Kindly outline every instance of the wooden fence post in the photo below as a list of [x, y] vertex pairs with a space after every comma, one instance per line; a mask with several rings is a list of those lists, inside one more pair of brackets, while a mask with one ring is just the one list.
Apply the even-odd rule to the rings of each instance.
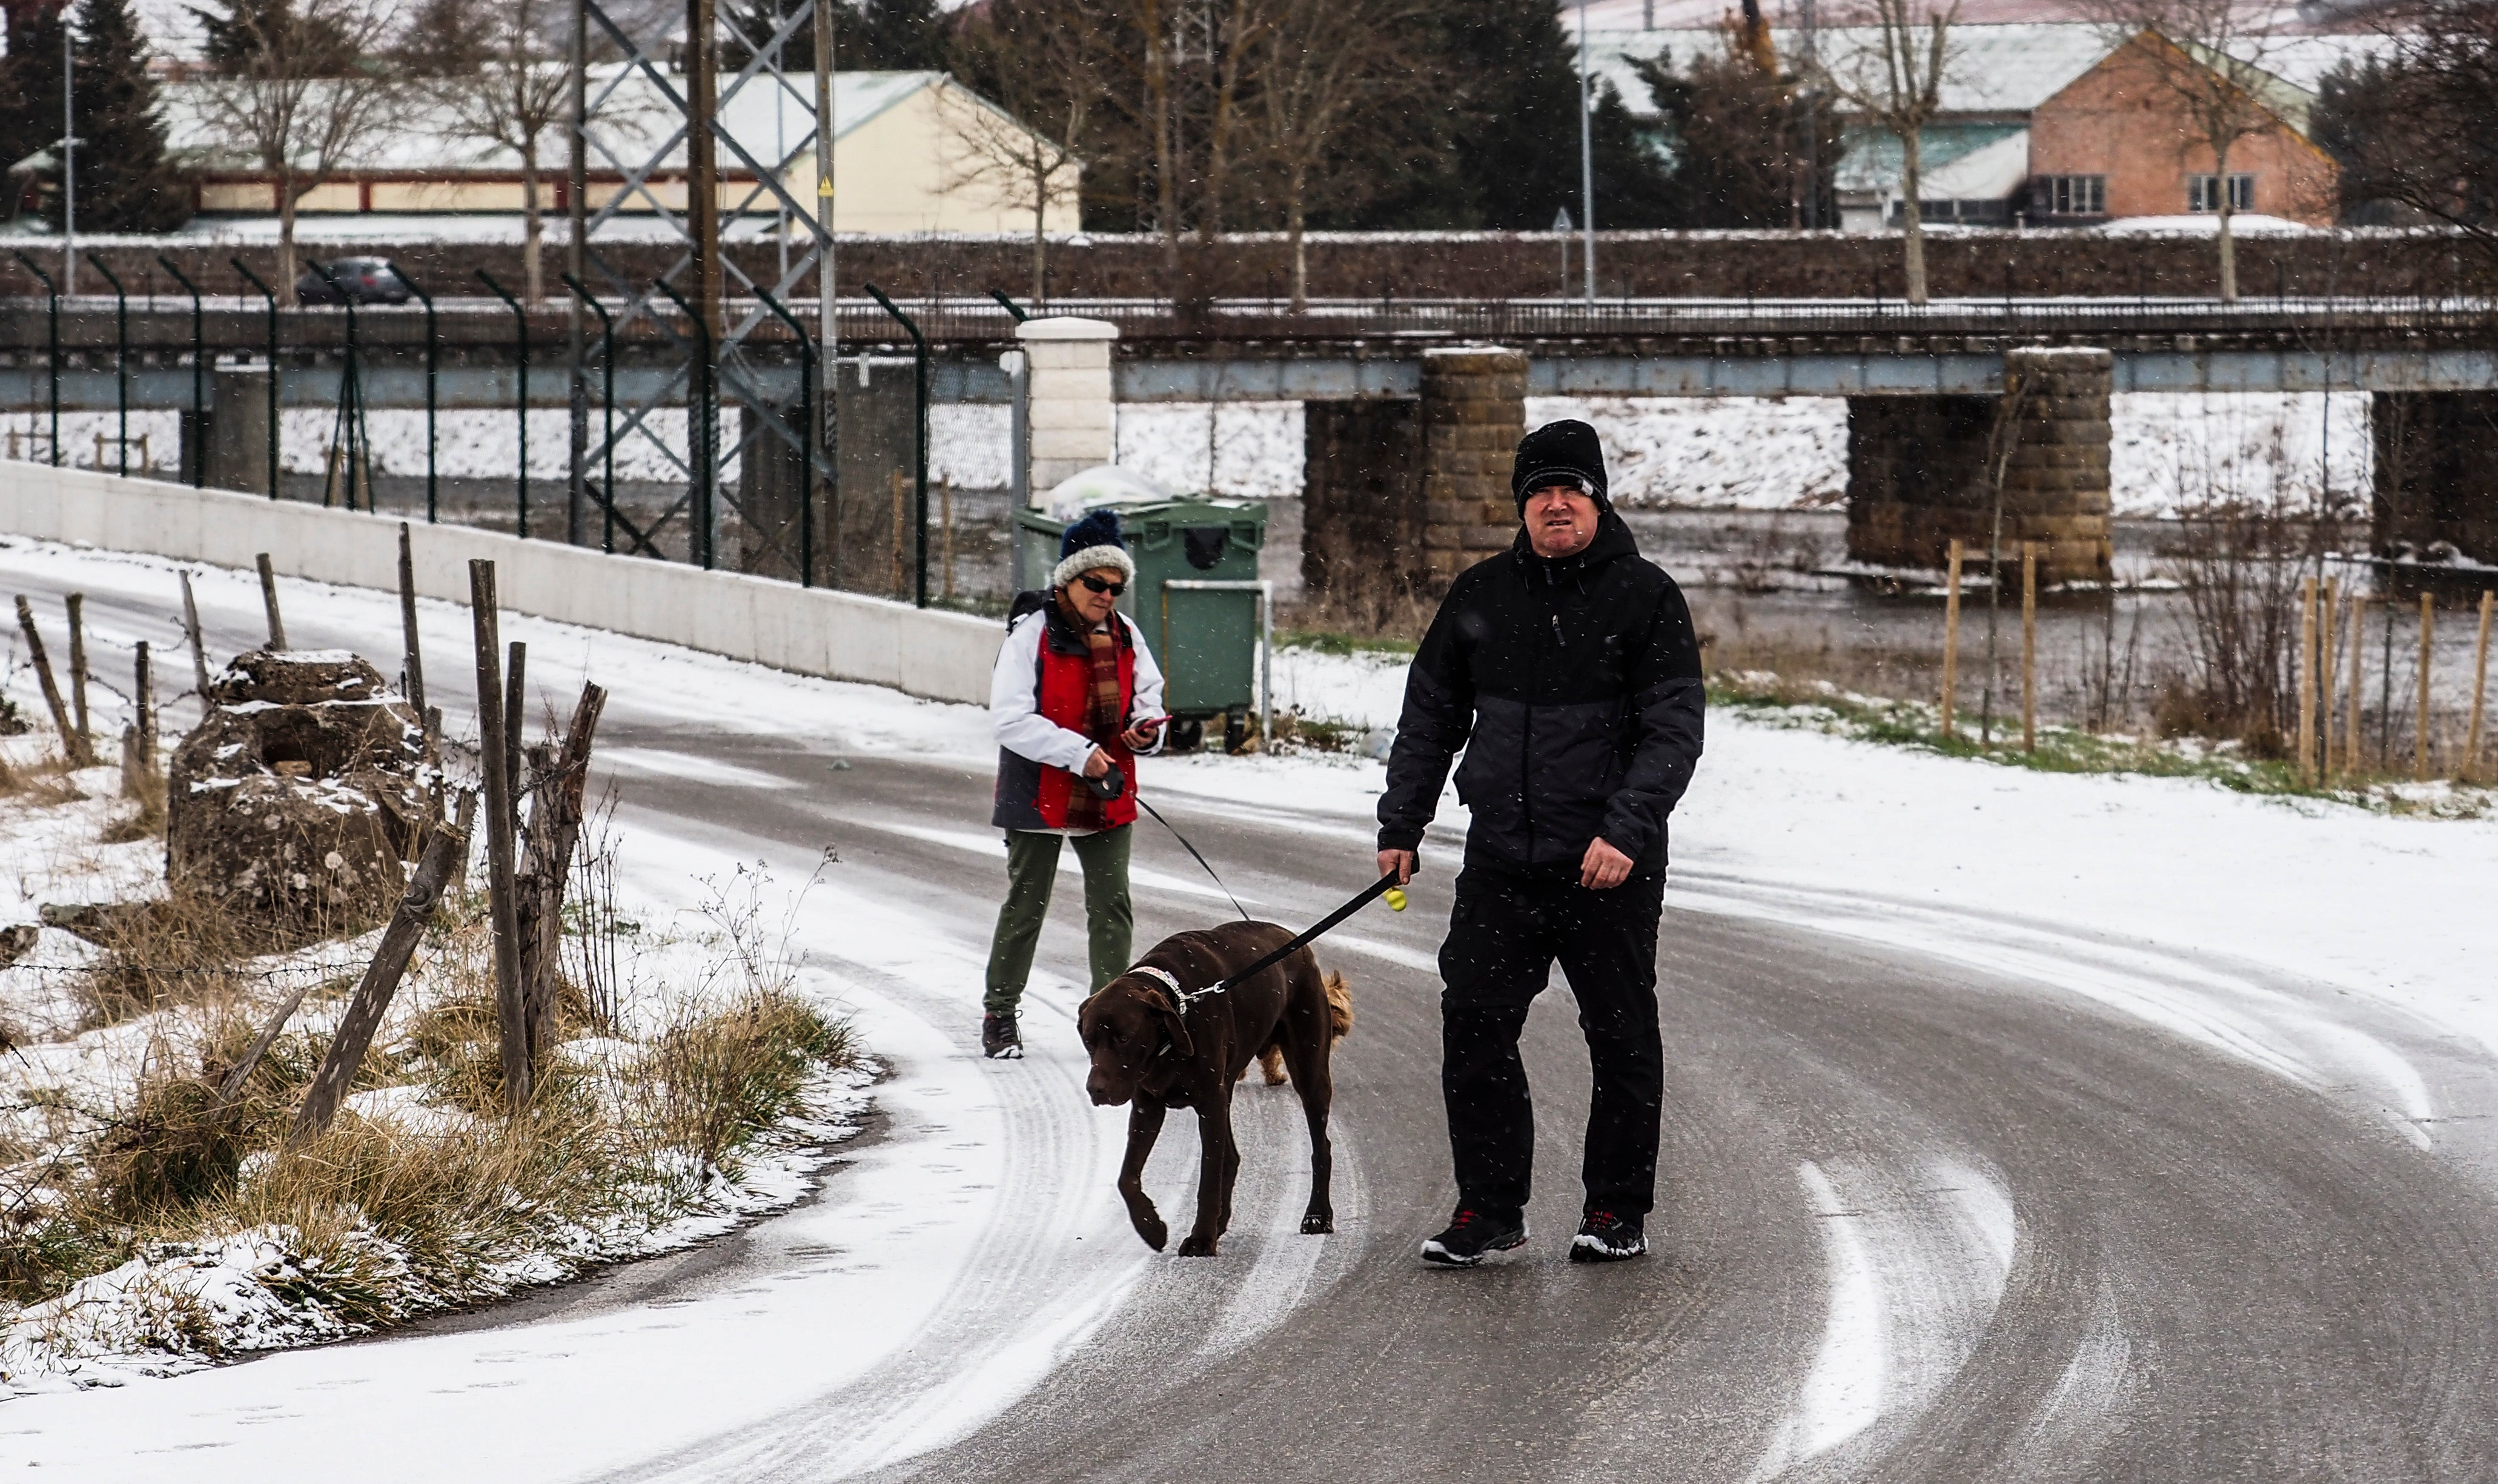
[[2467, 735], [2467, 744], [2460, 774], [2466, 782], [2480, 779], [2485, 696], [2493, 610], [2498, 610], [2498, 590], [2484, 589], [2481, 597], [2475, 665], [2475, 676]]
[[2315, 629], [2319, 638], [2319, 672], [2316, 676], [2316, 775], [2333, 778], [2333, 697], [2342, 693], [2333, 689], [2333, 682], [2341, 679], [2341, 577], [2325, 577], [2325, 608]]
[[522, 826], [520, 810], [526, 780], [523, 764], [527, 717], [525, 675], [527, 649], [525, 642], [513, 641], [506, 648], [507, 660], [505, 676], [504, 733], [505, 743], [503, 756], [514, 835], [517, 840]]
[[87, 694], [89, 669], [83, 631], [83, 593], [71, 593], [65, 599], [69, 638], [68, 645], [72, 711], [81, 746], [91, 758], [93, 754], [93, 738]]
[[2366, 614], [2371, 599], [2364, 594], [2354, 594], [2350, 609], [2351, 661], [2349, 671], [2347, 712], [2345, 722], [2345, 773], [2356, 775], [2362, 767], [2362, 708]]
[[16, 597], [16, 607], [21, 629], [27, 641], [30, 659], [55, 727], [61, 737], [64, 756], [73, 767], [91, 766], [93, 759], [81, 737], [73, 726], [41, 638], [29, 601], [23, 595]]
[[2023, 619], [2022, 683], [2022, 713], [2023, 746], [2025, 753], [2035, 752], [2036, 593], [2037, 549], [2035, 542], [2024, 541], [2022, 545]]
[[292, 1145], [328, 1127], [366, 1055], [416, 949], [446, 889], [464, 873], [476, 801], [474, 791], [463, 791], [454, 824], [433, 829], [426, 850], [336, 1033], [302, 1106], [288, 1141]]
[[1957, 672], [1961, 587], [1964, 548], [1961, 539], [1954, 538], [1948, 543], [1947, 556], [1945, 628], [1940, 706], [1940, 734], [1947, 741], [1954, 735], [1954, 712]]
[[551, 743], [532, 748], [531, 803], [518, 903], [523, 994], [533, 1060], [541, 1060], [550, 1053], [556, 1037], [562, 897], [583, 823], [587, 774], [594, 732], [607, 696], [602, 687], [586, 684], [559, 749]]
[[269, 648], [273, 651], [283, 651], [288, 647], [281, 616], [275, 581], [270, 555], [266, 552], [257, 554], [255, 560], [263, 595], [269, 633]]
[[413, 569], [410, 526], [401, 521], [399, 531], [398, 569], [403, 636], [403, 670], [406, 697], [412, 709], [421, 717], [426, 713], [427, 707]]
[[2417, 668], [2417, 712], [2415, 760], [2415, 780], [2425, 782], [2430, 774], [2433, 753], [2430, 735], [2431, 668], [2435, 607], [2433, 594], [2424, 592], [2419, 595], [2420, 629]]
[[505, 699], [499, 662], [498, 609], [494, 562], [478, 559], [470, 561], [477, 698], [480, 726], [479, 758], [487, 822], [490, 906], [493, 930], [501, 1067], [508, 1110], [517, 1115], [529, 1101], [531, 1070], [520, 989], [515, 894], [512, 781], [507, 773]]
[[2318, 779], [2316, 713], [2319, 667], [2317, 661], [2318, 627], [2318, 585], [2314, 576], [2302, 577], [2299, 590], [2300, 623], [2296, 681], [2298, 714], [2296, 726], [2296, 761], [2301, 786], [2314, 787]]
[[194, 662], [196, 691], [203, 702], [207, 704], [210, 681], [205, 656], [204, 641], [189, 571], [185, 568], [179, 574], [183, 601], [185, 635]]

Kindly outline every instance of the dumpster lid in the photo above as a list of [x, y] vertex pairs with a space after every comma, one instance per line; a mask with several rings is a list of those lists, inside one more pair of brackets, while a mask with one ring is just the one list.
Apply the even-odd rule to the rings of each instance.
[[1090, 509], [1169, 502], [1175, 497], [1145, 476], [1111, 463], [1089, 468], [1065, 479], [1048, 491], [1043, 507], [1052, 519], [1068, 523]]

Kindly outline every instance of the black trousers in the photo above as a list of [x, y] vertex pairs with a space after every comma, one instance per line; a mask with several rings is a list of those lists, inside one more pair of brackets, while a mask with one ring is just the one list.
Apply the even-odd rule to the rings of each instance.
[[1459, 1204], [1489, 1215], [1518, 1215], [1529, 1200], [1534, 1140], [1532, 1102], [1518, 1045], [1530, 1004], [1547, 985], [1551, 965], [1559, 960], [1576, 999], [1594, 1075], [1583, 1167], [1586, 1210], [1644, 1216], [1652, 1207], [1660, 1128], [1663, 1070], [1655, 984], [1655, 960], [1664, 884], [1662, 875], [1636, 877], [1609, 890], [1589, 890], [1575, 881], [1511, 875], [1469, 864], [1457, 879], [1450, 931], [1439, 954], [1443, 978], [1444, 1090]]

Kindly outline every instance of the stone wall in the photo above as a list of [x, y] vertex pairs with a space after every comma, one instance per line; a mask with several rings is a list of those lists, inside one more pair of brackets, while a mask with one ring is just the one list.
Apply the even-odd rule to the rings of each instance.
[[1512, 545], [1519, 520], [1509, 485], [1517, 445], [1525, 434], [1524, 402], [1529, 358], [1521, 352], [1487, 346], [1429, 350], [1424, 357], [1422, 410], [1424, 433], [1425, 564], [1428, 593], [1436, 597], [1459, 571]]
[[[1885, 398], [1849, 399], [1849, 560], [1871, 566], [1930, 569], [1944, 565], [1949, 541], [1958, 537], [1971, 559], [1982, 564], [1996, 532], [1987, 457], [2001, 408], [2001, 399], [1976, 397]], [[2109, 493], [2109, 404], [2111, 357], [2104, 350], [2024, 348], [2006, 352], [2006, 375], [2025, 386], [2004, 465], [2001, 537], [2008, 573], [2023, 542], [2040, 542], [2040, 583], [2107, 581], [2110, 575]]]
[[1422, 406], [1418, 402], [1399, 400], [1305, 403], [1302, 575], [1304, 597], [1344, 617], [1374, 625], [1428, 586], [1424, 538]]

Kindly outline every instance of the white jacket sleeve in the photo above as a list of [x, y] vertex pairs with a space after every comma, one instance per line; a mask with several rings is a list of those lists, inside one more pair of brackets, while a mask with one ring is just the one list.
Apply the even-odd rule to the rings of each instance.
[[[1140, 628], [1132, 620], [1121, 614], [1121, 621], [1127, 624], [1135, 648], [1133, 701], [1128, 720], [1132, 726], [1137, 722], [1164, 717], [1163, 699], [1165, 688], [1165, 678], [1147, 645]], [[1142, 751], [1149, 755], [1161, 752], [1168, 737], [1168, 726], [1156, 733], [1152, 746]]]
[[1017, 621], [1009, 632], [994, 667], [989, 708], [995, 736], [1002, 747], [1036, 762], [1079, 772], [1093, 750], [1093, 743], [1081, 734], [1052, 723], [1037, 711], [1038, 662], [1047, 617], [1036, 611]]

